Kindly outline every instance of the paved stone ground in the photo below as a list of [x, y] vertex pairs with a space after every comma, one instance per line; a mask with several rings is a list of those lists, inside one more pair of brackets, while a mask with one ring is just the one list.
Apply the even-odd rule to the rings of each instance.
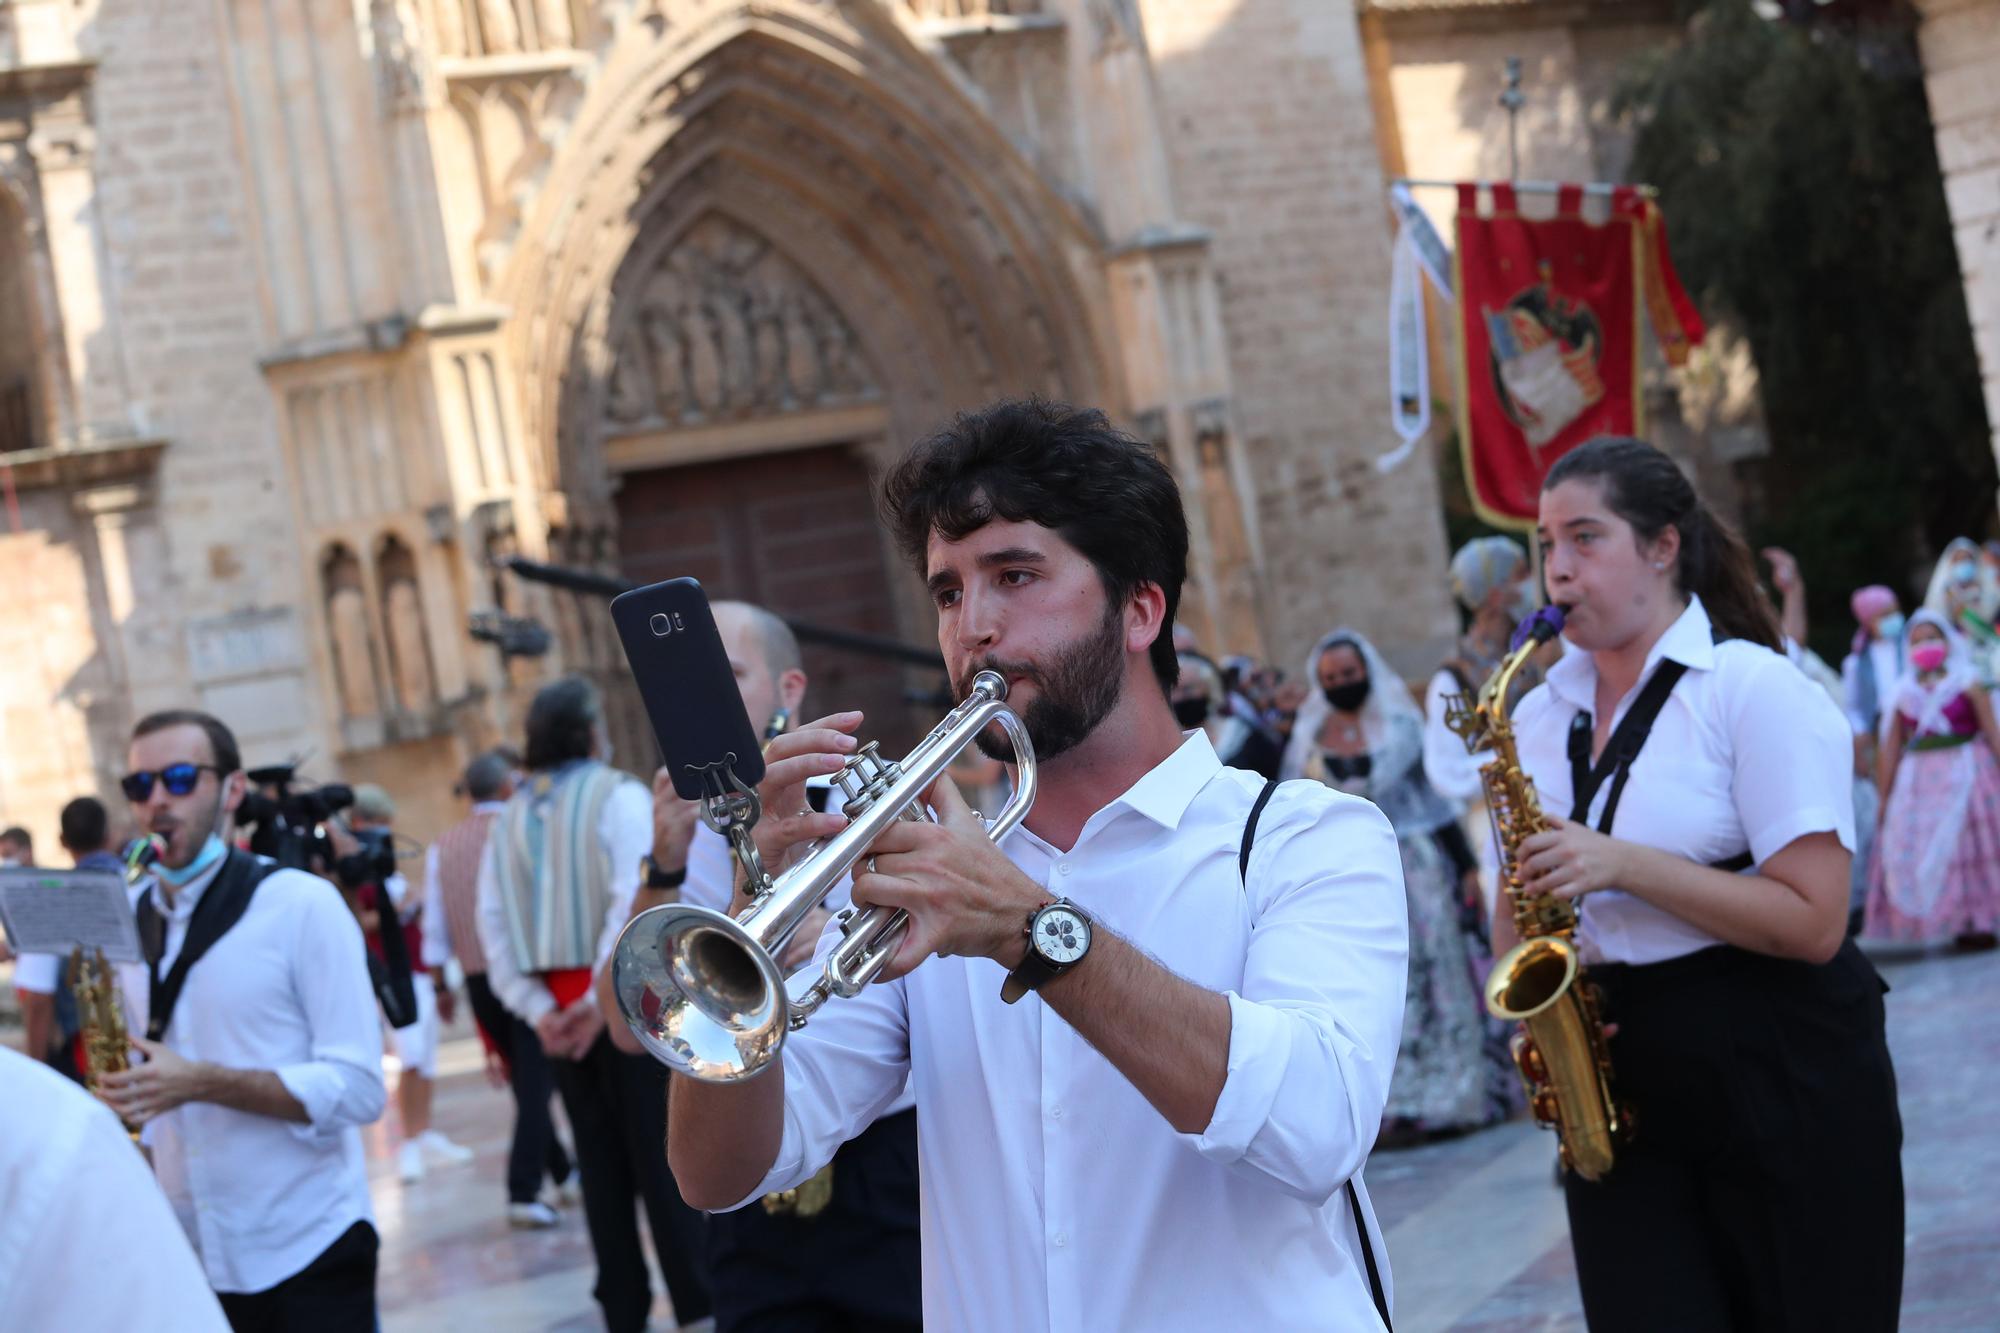
[[[2000, 1131], [2000, 955], [1901, 954], [1878, 959], [1894, 990], [1887, 999], [1906, 1130], [1908, 1245], [1903, 1328], [1916, 1333], [2000, 1328]], [[420, 1185], [403, 1187], [393, 1172], [394, 1128], [388, 1119], [369, 1132], [371, 1177], [384, 1240], [381, 1289], [386, 1333], [472, 1329], [485, 1333], [600, 1328], [590, 1296], [592, 1265], [580, 1214], [572, 1210], [552, 1232], [513, 1232], [505, 1226], [502, 1178], [511, 1104], [479, 1074], [477, 1045], [461, 1031], [446, 1047], [437, 1111], [440, 1127], [479, 1153], [472, 1165], [434, 1169]], [[1400, 1332], [1532, 1333], [1582, 1330], [1560, 1197], [1551, 1180], [1552, 1138], [1521, 1122], [1460, 1140], [1374, 1158], [1368, 1177], [1388, 1233], [1397, 1286], [1397, 1325]]]

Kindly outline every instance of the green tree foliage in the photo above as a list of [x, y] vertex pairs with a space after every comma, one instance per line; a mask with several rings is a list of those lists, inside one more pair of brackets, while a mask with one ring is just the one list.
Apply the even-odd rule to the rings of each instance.
[[1846, 595], [1862, 583], [1889, 582], [1911, 605], [1929, 556], [1956, 534], [1982, 535], [1992, 528], [1997, 473], [1910, 14], [1897, 5], [1785, 6], [1783, 18], [1766, 19], [1745, 0], [1706, 0], [1691, 9], [1684, 42], [1640, 57], [1624, 73], [1614, 105], [1637, 131], [1630, 178], [1658, 185], [1677, 267], [1707, 316], [1727, 319], [1746, 334], [1758, 367], [1772, 450], [1753, 486], [1750, 539], [1790, 547], [1801, 559], [1811, 595], [1812, 639], [1823, 654], [1837, 653], [1851, 628]]

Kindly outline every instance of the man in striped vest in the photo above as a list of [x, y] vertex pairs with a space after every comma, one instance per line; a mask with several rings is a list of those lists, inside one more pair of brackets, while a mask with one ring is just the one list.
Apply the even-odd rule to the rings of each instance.
[[541, 688], [529, 708], [526, 726], [526, 778], [494, 819], [479, 863], [475, 918], [494, 997], [531, 1027], [547, 1055], [573, 1131], [586, 1219], [599, 1269], [594, 1292], [611, 1333], [644, 1330], [653, 1299], [634, 1206], [644, 1205], [654, 1249], [679, 1323], [706, 1318], [711, 1306], [702, 1255], [706, 1221], [683, 1202], [664, 1159], [666, 1070], [650, 1058], [620, 1053], [611, 1042], [592, 985], [627, 919], [653, 837], [651, 796], [642, 784], [611, 766], [599, 692], [587, 679], [570, 675]]
[[516, 1228], [547, 1228], [560, 1221], [550, 1201], [540, 1196], [545, 1171], [559, 1197], [574, 1194], [570, 1157], [556, 1133], [549, 1106], [555, 1085], [549, 1061], [532, 1029], [498, 1002], [490, 986], [476, 922], [478, 867], [494, 820], [514, 790], [513, 763], [496, 750], [475, 758], [462, 775], [461, 791], [473, 806], [469, 815], [433, 842], [426, 856], [423, 961], [435, 979], [440, 1010], [449, 1022], [453, 1003], [444, 968], [455, 955], [464, 975], [467, 999], [487, 1045], [505, 1068], [517, 1109], [507, 1171], [508, 1219]]

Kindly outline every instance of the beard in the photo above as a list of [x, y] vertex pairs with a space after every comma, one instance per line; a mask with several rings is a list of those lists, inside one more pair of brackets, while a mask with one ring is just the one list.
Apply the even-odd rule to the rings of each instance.
[[157, 834], [167, 841], [159, 861], [169, 869], [179, 870], [192, 863], [205, 845], [210, 834], [218, 829], [222, 794], [219, 787], [213, 798], [202, 807], [192, 810], [183, 818], [164, 811], [156, 816], [143, 832]]
[[[990, 670], [1037, 685], [1037, 696], [1022, 715], [1038, 763], [1052, 759], [1086, 740], [1116, 705], [1121, 692], [1124, 663], [1122, 609], [1112, 604], [1098, 626], [1059, 648], [1045, 666], [990, 658], [968, 665], [958, 683], [958, 697], [965, 698], [978, 671]], [[979, 749], [990, 758], [1007, 762], [1015, 758], [1005, 734], [988, 727], [975, 739]]]

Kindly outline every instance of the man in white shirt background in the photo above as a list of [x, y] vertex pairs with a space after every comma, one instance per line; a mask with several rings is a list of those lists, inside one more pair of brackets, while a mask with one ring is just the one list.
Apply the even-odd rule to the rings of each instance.
[[[1167, 703], [1176, 667], [1168, 634], [1186, 574], [1187, 524], [1173, 479], [1152, 449], [1112, 430], [1101, 413], [1013, 401], [965, 417], [914, 450], [886, 483], [884, 507], [937, 607], [939, 643], [961, 698], [982, 668], [1003, 674], [1036, 748], [1041, 794], [1024, 824], [996, 848], [946, 779], [930, 795], [938, 823], [898, 822], [854, 881], [854, 901], [908, 908], [912, 925], [883, 982], [821, 1008], [761, 1077], [723, 1086], [673, 1079], [669, 1153], [689, 1201], [718, 1210], [800, 1183], [913, 1081], [921, 1120], [925, 1324], [963, 1329], [1372, 1328], [1387, 1316], [1389, 1267], [1357, 1177], [1378, 1129], [1400, 1033], [1407, 953], [1404, 889], [1394, 833], [1376, 807], [1310, 783], [1267, 788], [1253, 775], [1223, 768], [1200, 731], [1183, 735]], [[772, 742], [758, 838], [771, 865], [794, 843], [838, 830], [839, 814], [799, 814], [803, 779], [838, 768], [861, 718], [850, 712]], [[1260, 824], [1247, 858], [1244, 837], [1258, 805]]]
[[[917, 1329], [921, 1321], [916, 1118], [912, 1100], [906, 1093], [849, 1142], [805, 1185], [709, 1220], [707, 1257], [717, 1333], [782, 1329], [790, 1333], [836, 1333], [856, 1327], [886, 1333]], [[679, 900], [726, 911], [733, 897], [735, 862], [726, 839], [698, 821], [697, 804], [679, 798], [664, 767], [654, 779], [654, 844], [632, 913]], [[711, 609], [746, 712], [753, 723], [800, 714], [809, 682], [796, 638], [784, 621], [763, 607], [737, 601], [717, 601]], [[779, 962], [788, 974], [809, 963], [829, 912], [824, 905], [808, 913]], [[618, 1048], [636, 1054], [643, 1049], [617, 1012], [607, 967], [598, 978], [599, 999]], [[845, 884], [830, 894], [832, 907], [846, 906]]]
[[525, 780], [496, 818], [478, 866], [477, 929], [493, 994], [533, 1029], [549, 1058], [573, 1133], [586, 1220], [599, 1269], [594, 1291], [611, 1333], [645, 1329], [653, 1300], [634, 1206], [643, 1203], [655, 1252], [678, 1322], [689, 1323], [709, 1315], [709, 1296], [701, 1259], [705, 1221], [681, 1199], [663, 1155], [665, 1070], [654, 1061], [618, 1051], [608, 1036], [593, 984], [627, 919], [644, 858], [652, 845], [652, 801], [644, 785], [611, 767], [599, 693], [588, 680], [571, 675], [542, 687], [526, 718]]
[[322, 878], [232, 851], [221, 837], [246, 785], [235, 737], [220, 720], [195, 710], [176, 710], [148, 715], [134, 728], [124, 789], [138, 827], [165, 840], [155, 878], [139, 903], [140, 931], [155, 979], [140, 1014], [151, 1037], [132, 1038], [142, 1061], [105, 1079], [103, 1099], [129, 1123], [143, 1124], [157, 1176], [235, 1330], [357, 1330], [374, 1326], [376, 1245], [359, 1129], [383, 1110], [382, 1043], [360, 927], [337, 888]]

